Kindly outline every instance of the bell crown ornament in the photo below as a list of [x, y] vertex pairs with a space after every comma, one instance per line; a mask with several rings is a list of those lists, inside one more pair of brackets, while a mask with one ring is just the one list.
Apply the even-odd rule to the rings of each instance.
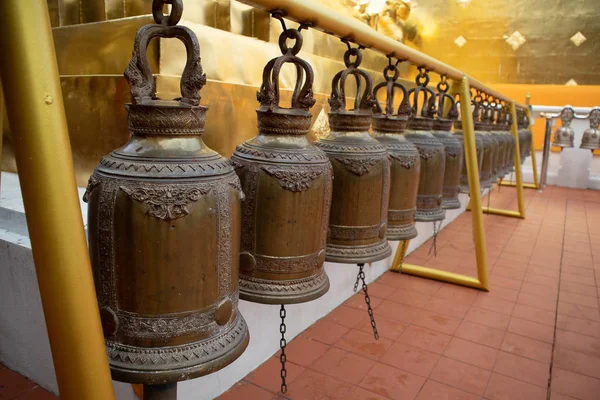
[[[409, 119], [408, 126], [410, 129], [421, 130], [431, 130], [433, 126], [435, 116], [437, 112], [436, 105], [436, 95], [433, 89], [428, 86], [430, 79], [426, 69], [423, 67], [419, 67], [419, 74], [415, 77], [416, 86], [408, 91], [409, 99], [412, 99], [411, 104], [411, 114]], [[422, 95], [422, 104], [420, 99]]]
[[[332, 91], [328, 100], [330, 106], [329, 121], [331, 129], [337, 131], [361, 131], [368, 130], [371, 124], [372, 110], [374, 104], [372, 79], [367, 72], [359, 68], [361, 64], [363, 55], [360, 48], [351, 48], [348, 43], [348, 49], [344, 55], [344, 63], [346, 68], [335, 75], [332, 81]], [[351, 75], [355, 77], [357, 84], [357, 91], [354, 103], [354, 108], [347, 110], [346, 97], [346, 86], [347, 78]], [[363, 80], [365, 88], [361, 91]], [[354, 60], [350, 59], [354, 56]]]
[[[263, 71], [263, 81], [257, 96], [260, 106], [257, 110], [258, 128], [260, 132], [265, 134], [274, 133], [280, 133], [300, 135], [307, 135], [311, 122], [311, 114], [309, 110], [315, 103], [312, 86], [314, 79], [314, 73], [308, 62], [297, 56], [303, 44], [303, 37], [299, 30], [293, 29], [286, 29], [280, 36], [278, 42], [282, 55], [271, 60], [265, 67]], [[280, 108], [280, 100], [279, 77], [282, 68], [287, 62], [296, 66], [297, 78], [291, 101], [291, 108]], [[290, 48], [287, 44], [287, 39], [295, 40], [294, 46]]]
[[[454, 97], [448, 94], [449, 86], [445, 76], [443, 76], [437, 86], [438, 91], [437, 98], [437, 117], [434, 121], [433, 126], [433, 130], [445, 131], [450, 132], [453, 124], [458, 117], [457, 103]], [[447, 103], [449, 104], [447, 112], [445, 113]]]
[[[403, 132], [406, 128], [408, 119], [411, 114], [411, 107], [408, 98], [408, 92], [404, 86], [397, 81], [400, 75], [400, 71], [397, 65], [400, 61], [393, 65], [390, 58], [389, 64], [384, 69], [383, 73], [385, 81], [376, 85], [373, 90], [373, 97], [374, 101], [372, 121], [373, 128], [381, 132]], [[385, 111], [382, 107], [378, 97], [378, 93], [385, 89]], [[394, 106], [397, 91], [403, 94], [397, 110]]]
[[[107, 352], [113, 378], [130, 383], [165, 384], [209, 374], [228, 365], [241, 355], [249, 341], [247, 326], [237, 306], [239, 297], [237, 276], [239, 252], [236, 242], [240, 234], [240, 211], [242, 194], [239, 180], [229, 162], [201, 142], [207, 108], [200, 105], [200, 90], [206, 81], [200, 62], [200, 50], [196, 36], [188, 28], [176, 25], [183, 11], [181, 0], [169, 0], [172, 14], [163, 17], [162, 10], [165, 1], [155, 0], [153, 4], [154, 24], [144, 26], [136, 33], [132, 58], [124, 74], [131, 87], [132, 103], [127, 105], [130, 139], [125, 145], [103, 157], [90, 179], [84, 198], [88, 204], [89, 249]], [[150, 40], [156, 38], [179, 38], [187, 49], [187, 62], [180, 83], [181, 97], [173, 100], [159, 100], [146, 55], [146, 48]], [[201, 236], [202, 246], [191, 239]]]

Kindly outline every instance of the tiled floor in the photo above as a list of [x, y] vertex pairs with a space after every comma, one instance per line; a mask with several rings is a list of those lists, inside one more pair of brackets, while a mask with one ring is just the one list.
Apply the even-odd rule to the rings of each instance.
[[[592, 247], [592, 238], [600, 236], [600, 192], [547, 187], [542, 194], [526, 190], [527, 219], [523, 220], [484, 215], [491, 288], [489, 293], [424, 279], [388, 272], [369, 287], [381, 340], [374, 341], [362, 295], [358, 294], [290, 342], [288, 346], [288, 393], [279, 393], [279, 359], [275, 355], [222, 396], [219, 400], [332, 399], [355, 400], [409, 399], [444, 399], [535, 400], [600, 399], [600, 246]], [[436, 258], [429, 252], [429, 242], [407, 257], [408, 262], [475, 276], [475, 262], [470, 213], [465, 213], [440, 233]], [[41, 391], [9, 370], [0, 370], [0, 400], [52, 399], [51, 395], [36, 397]], [[495, 188], [491, 198], [491, 206], [516, 209], [515, 189]]]
[[[542, 194], [532, 190], [526, 190], [526, 220], [488, 215], [484, 216], [491, 289], [489, 293], [390, 272], [386, 273], [369, 287], [381, 340], [374, 341], [362, 295], [358, 294], [298, 336], [288, 346], [288, 391], [284, 396], [280, 392], [278, 353], [222, 396], [219, 400], [330, 399], [361, 400], [406, 399], [446, 399], [533, 400], [600, 399], [600, 245], [592, 248], [592, 240], [600, 235], [600, 192], [547, 187]], [[440, 233], [436, 258], [430, 252], [429, 242], [407, 257], [407, 262], [476, 276], [476, 270], [470, 213], [465, 213]], [[493, 207], [516, 209], [515, 189], [495, 188], [490, 200]]]

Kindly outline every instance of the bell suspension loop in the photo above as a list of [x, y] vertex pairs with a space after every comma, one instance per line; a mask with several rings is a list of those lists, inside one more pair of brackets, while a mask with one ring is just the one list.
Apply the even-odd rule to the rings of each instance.
[[285, 339], [286, 327], [285, 321], [286, 313], [285, 306], [281, 303], [280, 314], [281, 319], [280, 330], [281, 336], [280, 343], [280, 347], [281, 351], [280, 354], [281, 370], [280, 374], [281, 380], [281, 392], [286, 394], [287, 390], [287, 386], [286, 382], [287, 374], [286, 365], [287, 357], [285, 351], [287, 344], [286, 337]]
[[364, 263], [359, 263], [361, 264], [357, 264], [359, 268], [359, 271], [357, 276], [357, 280], [355, 286], [355, 292], [358, 285], [359, 280], [363, 281], [362, 282], [362, 289], [364, 293], [365, 297], [365, 302], [367, 306], [368, 313], [373, 331], [374, 336], [376, 340], [379, 340], [379, 334], [377, 329], [376, 322], [374, 316], [373, 310], [370, 303], [370, 297], [368, 293], [368, 287], [365, 278], [364, 267]]

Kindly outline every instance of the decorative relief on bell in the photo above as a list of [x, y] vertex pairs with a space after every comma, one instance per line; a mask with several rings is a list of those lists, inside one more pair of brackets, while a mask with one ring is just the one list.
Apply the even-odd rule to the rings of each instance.
[[[88, 203], [88, 225], [90, 254], [109, 362], [114, 379], [150, 385], [170, 383], [211, 373], [224, 367], [237, 359], [246, 348], [249, 338], [246, 324], [238, 309], [238, 242], [240, 235], [241, 186], [232, 164], [201, 142], [207, 108], [200, 105], [200, 90], [206, 81], [200, 62], [198, 41], [192, 31], [176, 24], [182, 12], [182, 1], [173, 0], [171, 17], [164, 19], [162, 13], [155, 13], [156, 24], [143, 26], [136, 35], [132, 59], [125, 74], [131, 88], [132, 104], [127, 104], [130, 140], [122, 147], [103, 157], [90, 179], [84, 198]], [[181, 99], [161, 100], [156, 97], [154, 81], [146, 56], [147, 42], [156, 37], [180, 39], [187, 48], [187, 62], [181, 80]], [[162, 10], [162, 2], [156, 0], [156, 8]]]
[[[254, 302], [272, 304], [288, 304], [306, 302], [317, 298], [326, 293], [329, 287], [329, 281], [323, 267], [322, 255], [325, 247], [332, 192], [332, 168], [328, 158], [321, 150], [309, 143], [307, 137], [311, 121], [310, 109], [315, 103], [312, 90], [313, 71], [309, 63], [296, 56], [302, 47], [303, 39], [299, 30], [286, 28], [280, 35], [279, 44], [282, 55], [272, 60], [265, 66], [262, 84], [257, 96], [260, 106], [257, 111], [258, 129], [257, 136], [237, 146], [231, 160], [241, 181], [247, 199], [243, 202], [240, 271], [240, 298]], [[284, 64], [293, 64], [298, 72], [298, 82], [292, 95], [291, 108], [280, 108], [279, 75]], [[291, 49], [285, 42], [289, 39], [296, 41]]]

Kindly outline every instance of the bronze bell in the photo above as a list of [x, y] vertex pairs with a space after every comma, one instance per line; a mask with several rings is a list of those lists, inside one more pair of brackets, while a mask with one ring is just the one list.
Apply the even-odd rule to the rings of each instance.
[[475, 135], [481, 138], [483, 151], [482, 166], [480, 176], [480, 189], [490, 189], [493, 185], [494, 177], [493, 172], [495, 159], [496, 143], [488, 129], [486, 108], [482, 101], [483, 100], [479, 92], [475, 98], [473, 116], [474, 123]]
[[[324, 295], [329, 290], [329, 280], [323, 267], [332, 189], [332, 171], [330, 163], [325, 153], [308, 142], [307, 135], [311, 122], [310, 108], [315, 104], [312, 88], [314, 77], [313, 71], [308, 62], [296, 56], [302, 47], [303, 39], [299, 30], [287, 29], [279, 36], [279, 46], [283, 55], [270, 61], [264, 68], [262, 85], [257, 95], [260, 106], [257, 111], [258, 135], [238, 146], [232, 156], [232, 161], [241, 180], [246, 198], [243, 204], [242, 216], [243, 230], [241, 240], [240, 283], [241, 298], [254, 302], [272, 304], [291, 304], [309, 301]], [[289, 109], [280, 107], [279, 77], [283, 64], [293, 64], [298, 72], [297, 81]], [[295, 47], [289, 48], [286, 44], [286, 39], [295, 39]]]
[[529, 157], [531, 154], [533, 142], [533, 136], [530, 127], [529, 122], [529, 117], [525, 113], [523, 122], [525, 133], [525, 158]]
[[[375, 111], [372, 118], [373, 137], [386, 147], [390, 157], [391, 175], [391, 183], [389, 201], [387, 236], [388, 240], [407, 240], [415, 238], [417, 234], [414, 218], [415, 218], [417, 195], [420, 173], [420, 164], [419, 153], [416, 147], [403, 136], [410, 113], [407, 92], [404, 86], [397, 82], [400, 73], [398, 67], [390, 64], [384, 70], [385, 81], [374, 87]], [[377, 97], [378, 90], [386, 88], [386, 106], [384, 114]], [[396, 113], [394, 109], [395, 89], [401, 90], [403, 96]]]
[[551, 145], [556, 146], [563, 148], [569, 148], [574, 147], [574, 131], [570, 125], [575, 116], [574, 108], [567, 106], [561, 112], [560, 117], [562, 121], [562, 126], [555, 131], [554, 141]]
[[[428, 87], [429, 77], [425, 69], [421, 68], [416, 78], [417, 86], [408, 92], [412, 97], [411, 116], [408, 121], [407, 139], [413, 143], [419, 151], [421, 162], [421, 169], [417, 199], [417, 208], [415, 220], [423, 222], [434, 222], [444, 220], [446, 211], [442, 208], [445, 166], [446, 159], [444, 144], [432, 134], [434, 118], [436, 111], [436, 96], [434, 91]], [[423, 94], [422, 106], [419, 113], [420, 94]]]
[[496, 105], [490, 96], [484, 105], [485, 110], [484, 119], [484, 128], [485, 132], [489, 135], [493, 143], [492, 184], [497, 181], [497, 180], [500, 175], [500, 163], [501, 149], [502, 143], [498, 136], [494, 134], [494, 113]]
[[[132, 103], [127, 105], [130, 139], [127, 144], [103, 157], [90, 179], [84, 198], [88, 203], [89, 248], [108, 356], [113, 378], [121, 381], [151, 385], [170, 383], [209, 374], [226, 366], [238, 358], [247, 346], [249, 338], [246, 324], [238, 309], [238, 271], [241, 199], [243, 195], [238, 178], [229, 162], [202, 142], [207, 108], [200, 105], [200, 90], [206, 81], [200, 62], [200, 51], [196, 35], [185, 26], [176, 26], [182, 11], [181, 1], [173, 1], [169, 18], [155, 11], [155, 24], [145, 25], [137, 32], [132, 58], [124, 74], [131, 87]], [[161, 100], [156, 97], [154, 79], [145, 53], [150, 40], [157, 37], [181, 39], [187, 50], [187, 62], [181, 78], [181, 99]], [[162, 1], [158, 0], [159, 7], [154, 10], [162, 10]]]
[[[452, 125], [458, 114], [456, 107], [456, 103], [453, 97], [447, 94], [448, 86], [443, 76], [442, 81], [437, 85], [438, 91], [438, 118], [433, 121], [433, 135], [443, 143], [445, 151], [445, 160], [444, 179], [442, 208], [447, 209], [458, 209], [461, 207], [459, 199], [460, 182], [463, 160], [463, 144], [457, 139], [456, 135], [451, 134]], [[446, 118], [444, 118], [444, 114], [446, 99], [450, 104]]]
[[512, 115], [509, 110], [505, 105], [504, 110], [503, 127], [507, 141], [508, 145], [507, 164], [506, 168], [508, 173], [512, 173], [514, 170], [514, 160], [516, 148], [516, 140], [512, 133]]
[[[330, 131], [328, 135], [314, 143], [327, 154], [333, 167], [334, 178], [333, 185], [333, 194], [327, 241], [326, 260], [336, 262], [354, 264], [367, 263], [383, 259], [391, 255], [391, 249], [386, 238], [387, 219], [390, 184], [390, 168], [386, 148], [370, 135], [368, 131], [371, 124], [372, 110], [374, 103], [372, 95], [372, 80], [368, 73], [359, 68], [363, 56], [359, 49], [353, 48], [345, 52], [344, 61], [347, 68], [337, 73], [332, 80], [332, 91], [329, 101], [331, 109], [329, 116]], [[347, 78], [351, 75], [355, 77], [358, 84], [364, 80], [365, 85], [357, 84], [358, 88], [364, 87], [363, 93], [357, 92], [353, 110], [346, 110], [345, 86]], [[351, 63], [350, 57], [357, 57]]]
[[[468, 179], [466, 155], [463, 151], [463, 159], [460, 180], [460, 192], [470, 194]], [[477, 157], [478, 173], [480, 177], [483, 161], [483, 143], [481, 137], [475, 134], [476, 155]], [[464, 140], [462, 128], [462, 121], [457, 119], [454, 123], [454, 130], [453, 135], [459, 142], [462, 148], [464, 149]]]
[[492, 135], [498, 144], [498, 150], [496, 154], [495, 179], [500, 179], [505, 175], [504, 171], [506, 163], [506, 152], [507, 148], [502, 126], [500, 122], [501, 118], [500, 113], [501, 109], [497, 103], [493, 102], [491, 104], [491, 111], [490, 130]]
[[600, 108], [596, 107], [591, 110], [589, 117], [590, 121], [590, 127], [584, 131], [580, 148], [594, 150], [600, 149], [600, 130], [597, 128], [600, 123]]

